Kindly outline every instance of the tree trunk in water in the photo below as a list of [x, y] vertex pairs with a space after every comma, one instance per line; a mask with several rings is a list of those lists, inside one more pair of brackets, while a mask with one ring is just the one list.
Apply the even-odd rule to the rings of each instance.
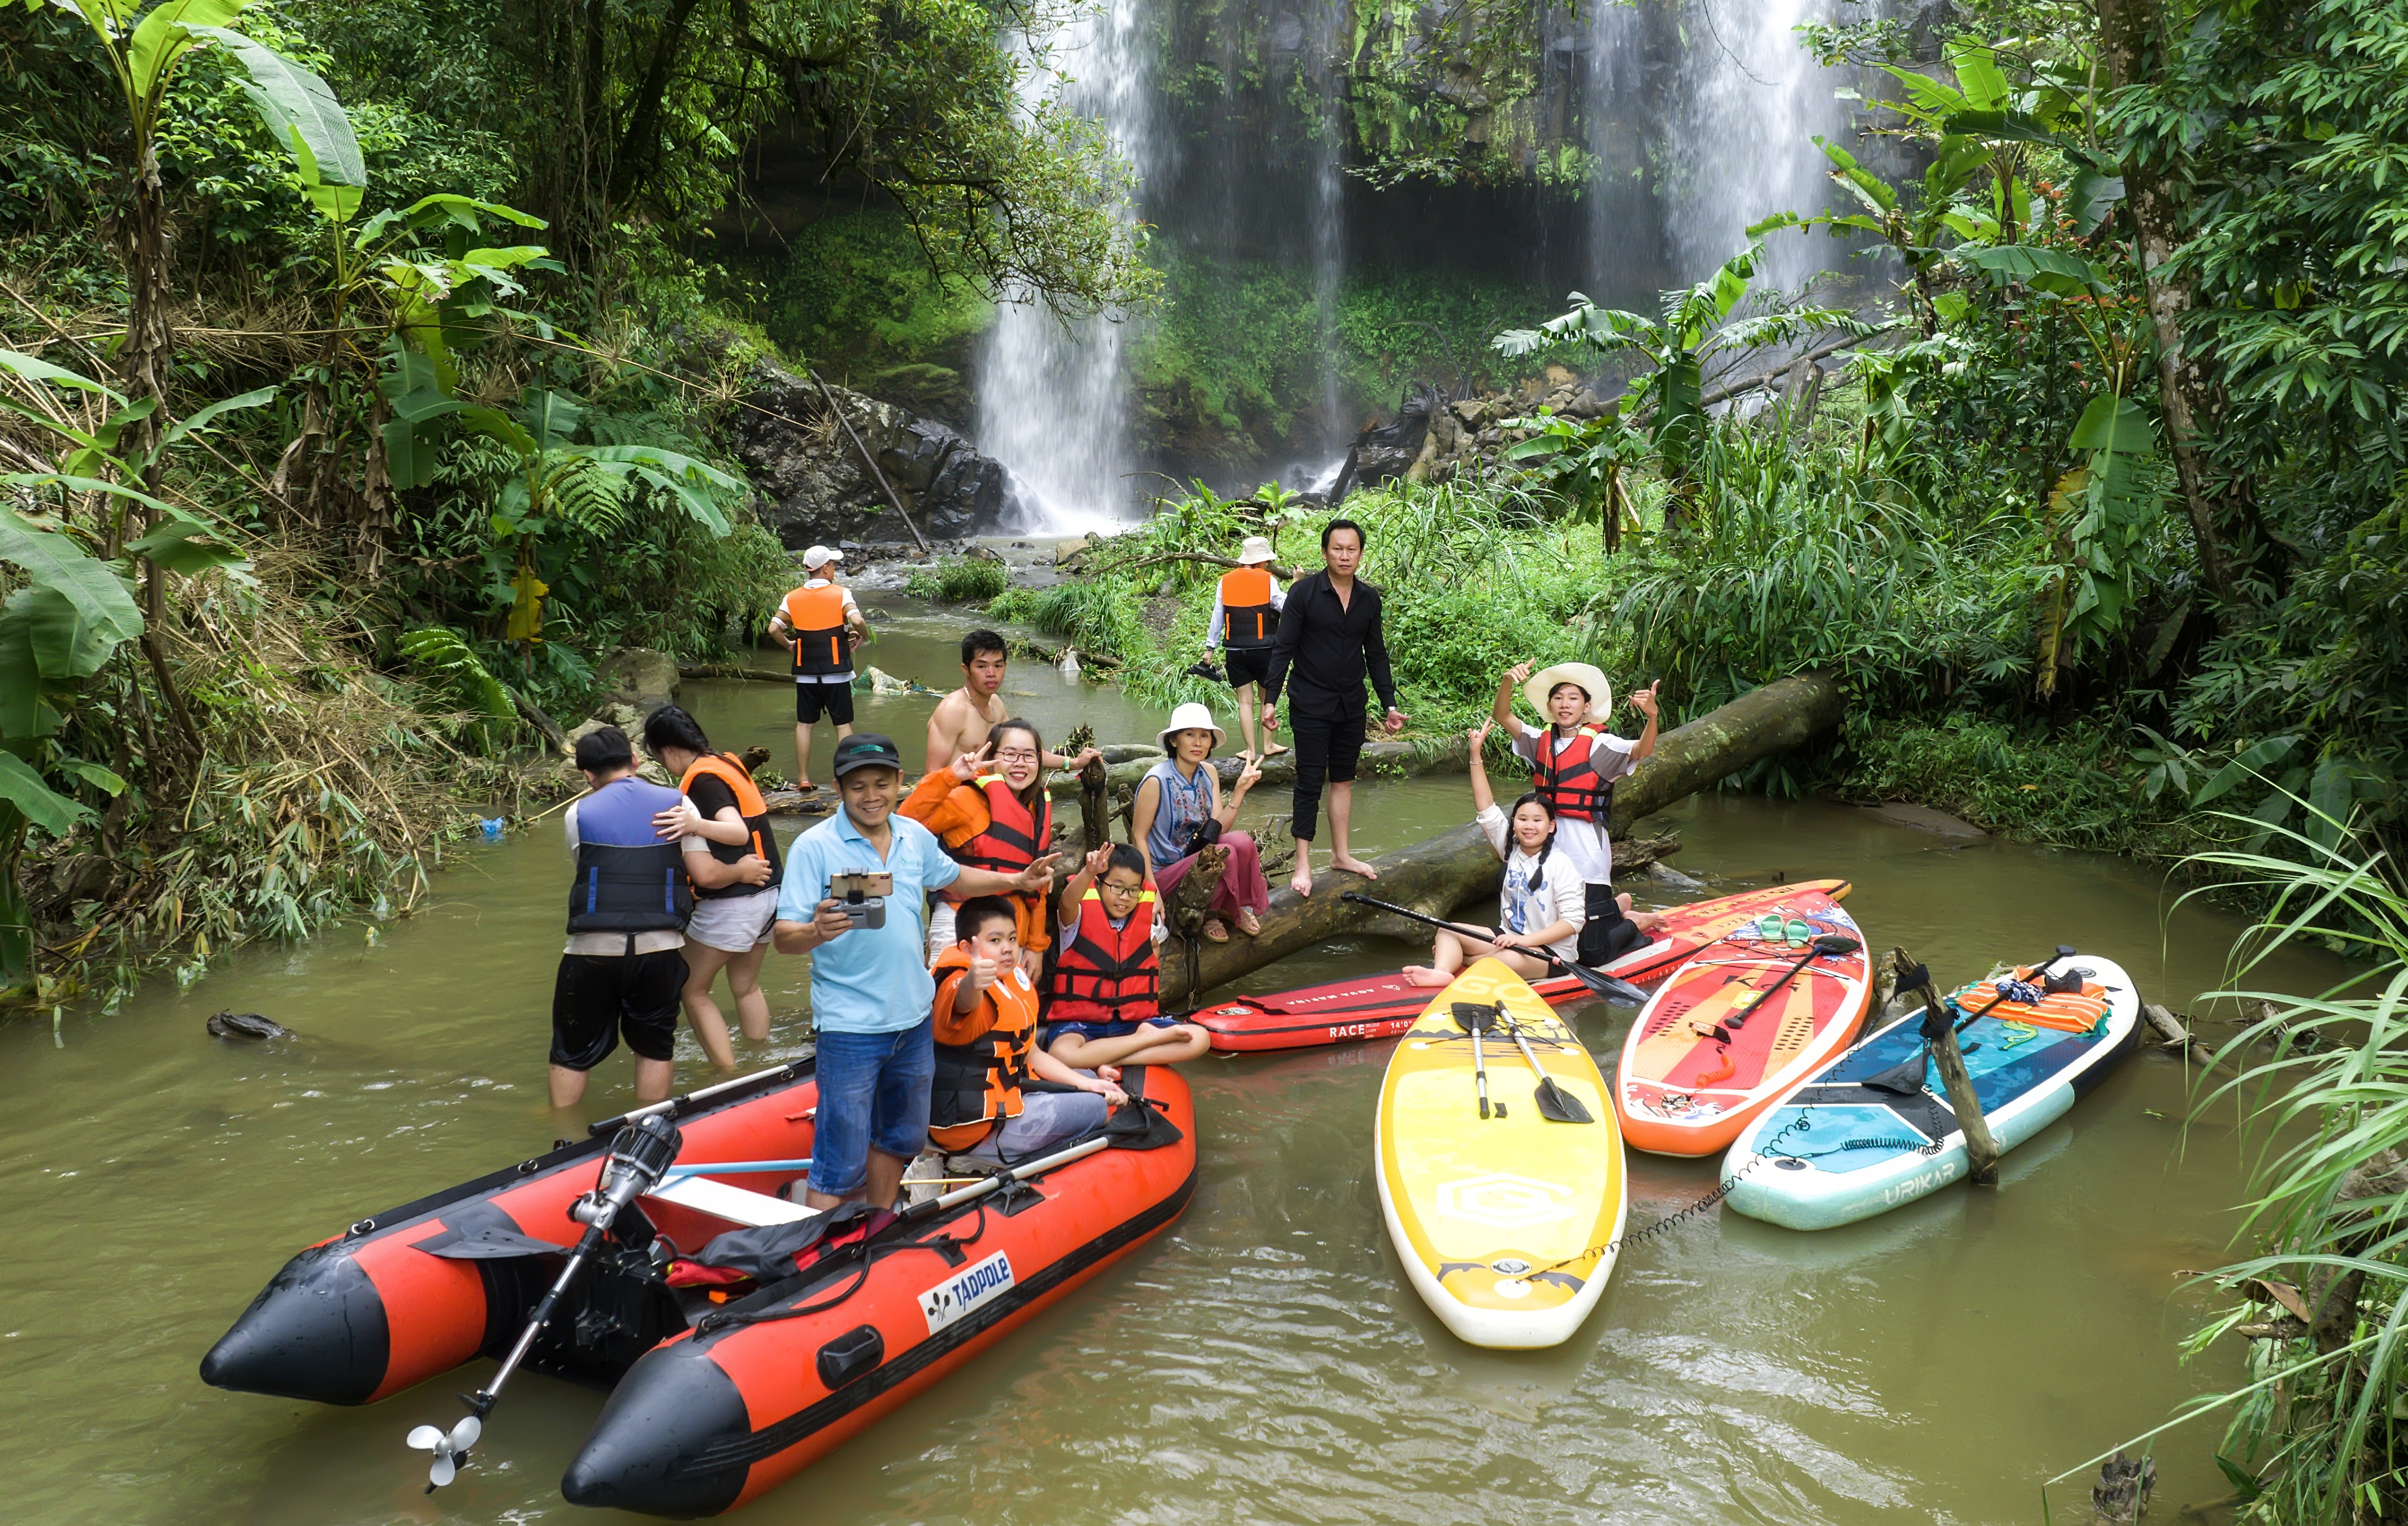
[[1927, 1013], [1923, 1030], [1931, 1062], [1940, 1072], [1949, 1105], [1965, 1137], [1970, 1180], [1975, 1185], [1995, 1185], [2000, 1150], [1988, 1129], [1956, 1036], [1954, 1023], [1928, 970], [1922, 969], [1903, 948], [1893, 948], [1890, 969], [1899, 989], [1907, 989], [1911, 974], [1921, 973], [1921, 997]]
[[[1317, 877], [1312, 896], [1299, 899], [1289, 888], [1275, 889], [1258, 936], [1203, 946], [1198, 962], [1198, 987], [1207, 991], [1285, 956], [1336, 936], [1371, 932], [1417, 940], [1426, 935], [1419, 926], [1340, 898], [1346, 890], [1358, 890], [1432, 916], [1447, 917], [1476, 898], [1496, 895], [1501, 876], [1499, 861], [1476, 825], [1466, 825], [1369, 862], [1381, 876], [1375, 883], [1335, 871]], [[1799, 676], [1766, 686], [1660, 737], [1656, 754], [1617, 785], [1613, 822], [1616, 832], [1767, 756], [1799, 745], [1838, 725], [1844, 706], [1837, 679], [1820, 673]], [[1164, 960], [1165, 1001], [1187, 1003], [1184, 958]], [[1634, 850], [1618, 867], [1635, 868], [1644, 860]], [[1644, 846], [1648, 859], [1664, 850], [1661, 843]]]
[[[2218, 598], [2230, 605], [2239, 597], [2216, 521], [2207, 473], [2199, 444], [2199, 418], [2210, 409], [2211, 385], [2184, 348], [2182, 325], [2191, 302], [2187, 284], [2162, 272], [2176, 244], [2177, 211], [2170, 190], [2155, 167], [2137, 158], [2125, 162], [2126, 207], [2134, 225], [2137, 259], [2143, 275], [2169, 443], [2206, 583]], [[2159, 0], [2099, 0], [2101, 50], [2112, 90], [2141, 83], [2153, 72], [2163, 23]]]

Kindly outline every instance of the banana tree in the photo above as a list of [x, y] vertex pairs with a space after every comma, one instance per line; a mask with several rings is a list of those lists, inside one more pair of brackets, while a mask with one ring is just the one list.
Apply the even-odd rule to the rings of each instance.
[[[150, 495], [135, 484], [156, 477], [162, 455], [233, 411], [263, 406], [274, 396], [270, 388], [222, 401], [167, 427], [146, 444], [136, 444], [130, 426], [154, 418], [156, 398], [135, 401], [92, 378], [24, 354], [0, 350], [1, 406], [60, 439], [57, 471], [0, 475], [0, 486], [36, 506], [55, 495], [59, 507], [30, 514], [0, 505], [0, 558], [18, 569], [25, 583], [0, 602], [0, 982], [16, 987], [34, 977], [35, 933], [17, 873], [31, 830], [60, 835], [94, 814], [83, 792], [114, 797], [127, 787], [116, 770], [73, 754], [62, 738], [85, 685], [149, 628], [131, 587], [137, 564], [189, 575], [241, 563], [215, 521]], [[77, 392], [113, 410], [96, 427], [79, 427], [66, 408], [40, 406], [62, 392]], [[108, 506], [81, 521], [66, 506], [86, 494]], [[149, 514], [151, 526], [139, 535], [127, 535], [129, 508]]]
[[1832, 330], [1860, 334], [1875, 329], [1846, 309], [1788, 305], [1734, 321], [1730, 316], [1761, 269], [1765, 247], [1759, 229], [1751, 229], [1749, 246], [1698, 285], [1662, 293], [1656, 317], [1601, 307], [1575, 292], [1570, 309], [1533, 329], [1508, 330], [1497, 335], [1493, 348], [1511, 359], [1555, 351], [1591, 360], [1617, 354], [1634, 355], [1645, 364], [1618, 404], [1623, 421], [1647, 417], [1647, 446], [1673, 494], [1667, 517], [1676, 524], [1695, 494], [1694, 465], [1709, 421], [1702, 396], [1703, 371], [1712, 361]]
[[1542, 480], [1572, 502], [1574, 518], [1584, 520], [1593, 512], [1600, 520], [1602, 549], [1610, 555], [1617, 551], [1625, 521], [1637, 524], [1623, 474], [1629, 468], [1646, 462], [1651, 450], [1649, 438], [1612, 414], [1586, 421], [1549, 414], [1504, 421], [1504, 428], [1536, 429], [1535, 435], [1505, 450], [1505, 461], [1526, 464]]

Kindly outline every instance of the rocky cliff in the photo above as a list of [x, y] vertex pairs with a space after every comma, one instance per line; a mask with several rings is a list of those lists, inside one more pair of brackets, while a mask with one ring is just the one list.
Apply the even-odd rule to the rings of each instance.
[[[863, 457], [865, 447], [922, 531], [930, 539], [952, 539], [1009, 530], [1010, 515], [1005, 468], [948, 425], [841, 387], [820, 388], [808, 378], [766, 365], [754, 373], [733, 426], [735, 450], [765, 499], [761, 520], [790, 548], [842, 541], [903, 541], [910, 538]], [[827, 405], [832, 396], [842, 418]]]

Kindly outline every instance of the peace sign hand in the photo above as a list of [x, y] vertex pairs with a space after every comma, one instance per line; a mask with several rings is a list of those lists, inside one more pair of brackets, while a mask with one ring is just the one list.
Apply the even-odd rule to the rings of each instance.
[[981, 767], [991, 759], [994, 744], [991, 737], [974, 753], [964, 753], [957, 756], [951, 765], [951, 771], [957, 781], [968, 784], [978, 777]]

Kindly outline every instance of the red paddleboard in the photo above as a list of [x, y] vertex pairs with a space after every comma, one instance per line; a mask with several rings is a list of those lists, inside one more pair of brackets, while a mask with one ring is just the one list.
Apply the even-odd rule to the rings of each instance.
[[[1273, 1051], [1401, 1035], [1428, 1006], [1434, 988], [1414, 987], [1396, 974], [1356, 977], [1276, 993], [1235, 997], [1198, 1011], [1187, 1020], [1207, 1029], [1213, 1050], [1227, 1053]], [[1701, 949], [1766, 915], [1781, 910], [1833, 903], [1847, 896], [1852, 885], [1843, 879], [1823, 879], [1747, 891], [1668, 909], [1653, 942], [1603, 967], [1604, 972], [1641, 985], [1656, 982]], [[1586, 988], [1571, 977], [1558, 975], [1529, 983], [1532, 991], [1551, 1004], [1563, 1005], [1593, 999]]]
[[[1647, 1152], [1691, 1157], [1722, 1152], [1772, 1102], [1831, 1062], [1862, 1026], [1870, 992], [1870, 959], [1853, 919], [1827, 896], [1793, 895], [1783, 909], [1789, 914], [1777, 936], [1770, 923], [1759, 930], [1743, 929], [1677, 968], [1643, 1007], [1627, 1034], [1615, 1078], [1613, 1100], [1627, 1143]], [[1860, 945], [1853, 952], [1809, 957], [1813, 936], [1843, 934]]]

